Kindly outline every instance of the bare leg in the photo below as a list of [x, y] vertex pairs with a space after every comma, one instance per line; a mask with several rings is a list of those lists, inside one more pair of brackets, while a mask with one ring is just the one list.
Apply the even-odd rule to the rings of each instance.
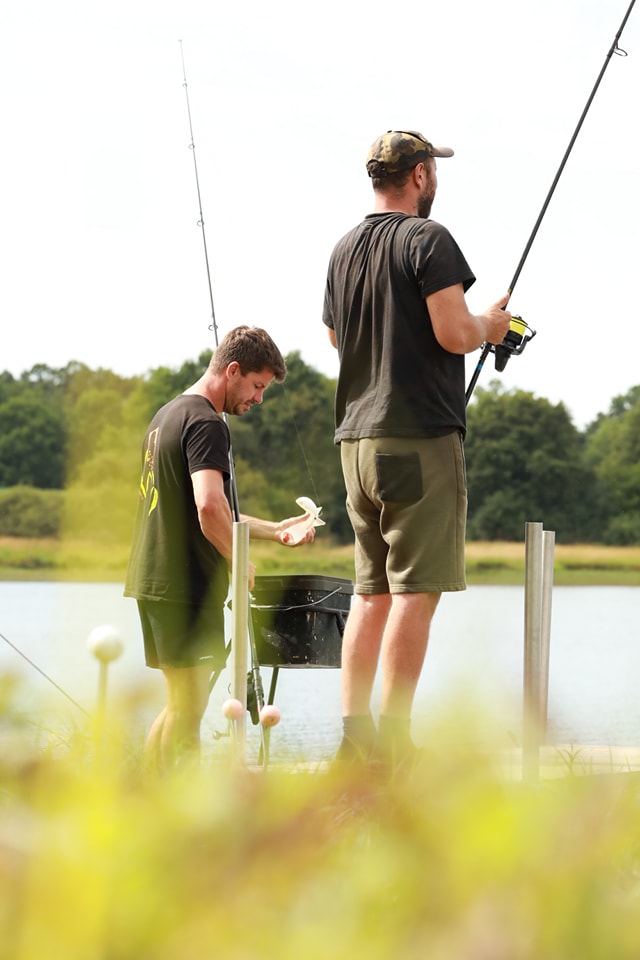
[[354, 599], [347, 621], [342, 646], [342, 672], [343, 738], [336, 758], [338, 763], [350, 765], [366, 763], [375, 745], [376, 729], [370, 711], [370, 700], [377, 669], [385, 624], [391, 601], [390, 594], [372, 595], [358, 595]]
[[383, 683], [381, 707], [381, 715], [405, 719], [410, 717], [417, 685], [425, 659], [431, 622], [441, 595], [440, 593], [423, 593], [419, 594], [394, 594], [383, 637], [381, 656]]
[[166, 708], [164, 708], [156, 718], [153, 723], [149, 731], [145, 742], [143, 759], [146, 771], [153, 773], [161, 773], [162, 767], [161, 746], [162, 732], [166, 715]]
[[342, 707], [344, 716], [368, 715], [370, 710], [370, 700], [381, 648], [383, 635], [391, 603], [391, 596], [387, 594], [368, 595], [358, 594], [355, 598], [348, 616], [342, 644]]
[[167, 705], [152, 724], [145, 747], [145, 756], [150, 765], [163, 772], [169, 772], [181, 761], [186, 759], [197, 761], [200, 755], [200, 726], [209, 698], [209, 688], [210, 666], [163, 669], [167, 692]]

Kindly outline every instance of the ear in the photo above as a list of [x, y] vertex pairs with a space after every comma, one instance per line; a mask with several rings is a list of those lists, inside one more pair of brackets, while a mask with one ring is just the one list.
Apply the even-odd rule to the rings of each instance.
[[421, 188], [427, 175], [426, 165], [420, 161], [412, 170], [413, 181], [416, 186]]
[[232, 379], [241, 374], [240, 366], [237, 361], [233, 361], [226, 367], [226, 379]]

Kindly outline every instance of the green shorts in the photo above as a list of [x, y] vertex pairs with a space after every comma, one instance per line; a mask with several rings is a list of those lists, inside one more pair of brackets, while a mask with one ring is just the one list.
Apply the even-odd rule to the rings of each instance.
[[462, 438], [457, 431], [443, 437], [425, 439], [405, 438], [373, 438], [341, 441], [341, 459], [347, 494], [347, 509], [355, 535], [356, 593], [364, 594], [460, 591], [466, 589], [464, 556], [467, 506], [466, 476]]
[[158, 669], [209, 665], [213, 668], [224, 666], [226, 659], [223, 610], [204, 605], [200, 607], [184, 603], [178, 603], [160, 599], [156, 601], [137, 600], [143, 635], [146, 665]]

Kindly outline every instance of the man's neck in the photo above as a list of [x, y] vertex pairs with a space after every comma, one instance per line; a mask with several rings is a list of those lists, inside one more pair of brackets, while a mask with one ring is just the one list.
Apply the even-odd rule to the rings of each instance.
[[411, 216], [417, 216], [417, 199], [412, 196], [403, 194], [395, 194], [391, 195], [383, 194], [375, 194], [374, 213], [402, 213]]
[[225, 396], [224, 385], [224, 379], [211, 373], [207, 370], [198, 381], [184, 391], [185, 394], [202, 396], [211, 402], [216, 410], [220, 412], [224, 409], [224, 400]]

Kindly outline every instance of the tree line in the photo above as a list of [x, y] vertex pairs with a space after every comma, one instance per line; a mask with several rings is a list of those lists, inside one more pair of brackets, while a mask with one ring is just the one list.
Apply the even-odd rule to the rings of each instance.
[[[125, 378], [105, 369], [93, 370], [75, 361], [58, 370], [40, 363], [18, 377], [0, 372], [0, 535], [93, 538], [122, 542], [130, 537], [141, 464], [141, 445], [146, 425], [156, 409], [198, 379], [211, 354], [205, 353], [175, 368], [159, 367], [140, 377]], [[541, 521], [555, 531], [558, 542], [640, 544], [640, 385], [613, 399], [608, 412], [600, 414], [583, 432], [576, 428], [566, 408], [524, 390], [505, 390], [498, 380], [477, 388], [468, 410], [468, 431], [465, 448], [469, 497], [468, 538], [474, 540], [522, 540], [526, 521]], [[284, 384], [272, 384], [262, 403], [243, 418], [229, 418], [241, 512], [278, 519], [298, 513], [295, 498], [305, 494], [322, 506], [327, 525], [322, 532], [341, 544], [353, 539], [345, 508], [339, 451], [333, 442], [333, 402], [336, 381], [312, 369], [295, 351], [287, 356], [288, 375]]]

